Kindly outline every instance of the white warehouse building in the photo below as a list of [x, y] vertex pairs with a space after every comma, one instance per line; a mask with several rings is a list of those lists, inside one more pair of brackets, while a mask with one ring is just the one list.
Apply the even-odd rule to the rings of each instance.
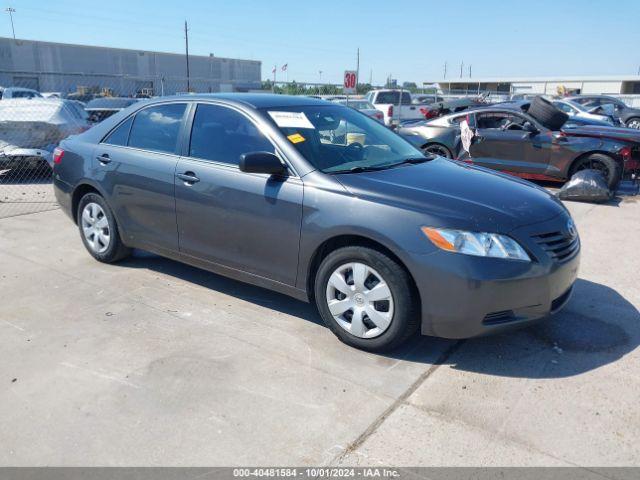
[[598, 94], [621, 95], [640, 95], [640, 75], [620, 76], [610, 76], [576, 77], [521, 77], [507, 78], [503, 77], [474, 79], [470, 78], [461, 78], [443, 79], [432, 82], [425, 82], [425, 85], [437, 84], [443, 93], [478, 92], [498, 92], [508, 94], [539, 94], [554, 95], [564, 91], [576, 94]]

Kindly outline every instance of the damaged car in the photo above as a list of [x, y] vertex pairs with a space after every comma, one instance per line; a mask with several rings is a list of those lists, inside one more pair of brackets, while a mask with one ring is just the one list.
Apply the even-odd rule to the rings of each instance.
[[[450, 158], [454, 158], [529, 179], [564, 182], [579, 170], [594, 169], [601, 171], [611, 189], [624, 177], [637, 177], [640, 166], [640, 134], [633, 129], [598, 126], [563, 125], [559, 128], [549, 128], [520, 108], [492, 106], [448, 115], [434, 120], [406, 125], [400, 128], [398, 133], [424, 152]], [[460, 136], [460, 123], [465, 120], [476, 132], [468, 152], [463, 149]]]
[[69, 100], [53, 99], [13, 99], [0, 101], [0, 169], [24, 169], [33, 170], [47, 165], [51, 165], [53, 152], [60, 141], [69, 136], [83, 132], [89, 128], [88, 120], [79, 113], [77, 106], [71, 105]]
[[128, 107], [139, 100], [135, 98], [119, 97], [100, 97], [89, 101], [86, 105], [85, 110], [89, 116], [89, 121], [93, 124], [98, 123], [118, 112]]

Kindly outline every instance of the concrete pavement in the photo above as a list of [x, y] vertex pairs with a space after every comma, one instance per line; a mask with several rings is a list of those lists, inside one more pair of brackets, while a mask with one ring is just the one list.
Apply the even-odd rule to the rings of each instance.
[[0, 220], [0, 465], [169, 465], [192, 466], [237, 465], [500, 465], [624, 466], [640, 464], [639, 353], [640, 329], [637, 241], [640, 236], [640, 203], [630, 198], [615, 206], [570, 204], [583, 241], [583, 262], [576, 292], [565, 311], [546, 324], [506, 335], [456, 342], [418, 336], [400, 350], [386, 356], [361, 352], [344, 346], [324, 327], [311, 305], [148, 254], [140, 254], [115, 266], [96, 263], [84, 250], [74, 225], [58, 210]]

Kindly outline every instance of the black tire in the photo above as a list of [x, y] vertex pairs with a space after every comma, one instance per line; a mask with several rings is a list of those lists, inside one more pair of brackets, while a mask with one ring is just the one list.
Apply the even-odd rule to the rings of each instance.
[[560, 110], [543, 97], [535, 97], [531, 102], [530, 106], [527, 113], [537, 120], [543, 125], [551, 130], [559, 130], [569, 117], [568, 115]]
[[640, 129], [640, 117], [633, 117], [626, 120], [625, 125], [627, 128]]
[[601, 172], [605, 178], [608, 188], [614, 191], [622, 176], [622, 168], [619, 162], [612, 158], [604, 154], [598, 154], [596, 153], [582, 158], [576, 161], [571, 170], [571, 176], [578, 171], [586, 169], [593, 169]]
[[441, 156], [445, 158], [452, 158], [453, 156], [450, 150], [444, 145], [437, 143], [431, 143], [423, 146], [422, 151], [426, 154], [433, 154]]
[[[363, 350], [375, 352], [389, 351], [399, 346], [415, 333], [419, 326], [420, 318], [418, 295], [408, 273], [397, 261], [378, 251], [370, 248], [356, 246], [341, 248], [332, 252], [324, 258], [316, 274], [314, 290], [314, 296], [317, 307], [324, 322], [339, 339], [346, 344]], [[393, 313], [388, 327], [380, 334], [373, 338], [363, 338], [353, 335], [340, 325], [330, 312], [327, 300], [327, 287], [329, 279], [336, 269], [351, 262], [360, 262], [373, 269], [382, 276], [390, 290], [393, 302]]]
[[[123, 259], [130, 255], [131, 249], [124, 245], [120, 237], [118, 226], [114, 216], [110, 208], [102, 196], [96, 193], [87, 193], [81, 199], [78, 206], [77, 215], [77, 222], [81, 238], [86, 249], [96, 260], [106, 263], [113, 263]], [[85, 236], [83, 229], [82, 215], [85, 208], [90, 203], [98, 204], [101, 208], [108, 223], [109, 241], [108, 245], [105, 251], [101, 252], [97, 252], [90, 246], [89, 242]]]

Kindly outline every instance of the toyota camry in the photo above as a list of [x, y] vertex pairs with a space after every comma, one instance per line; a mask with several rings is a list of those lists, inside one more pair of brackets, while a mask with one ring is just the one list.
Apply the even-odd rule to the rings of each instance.
[[218, 94], [168, 97], [135, 103], [84, 133], [64, 140], [53, 156], [54, 187], [58, 201], [77, 226], [83, 245], [97, 261], [111, 263], [125, 258], [133, 247], [146, 250], [220, 274], [315, 303], [325, 323], [344, 343], [376, 352], [396, 347], [418, 330], [423, 334], [451, 338], [471, 337], [523, 326], [546, 318], [566, 305], [578, 272], [580, 239], [566, 207], [546, 191], [530, 183], [472, 165], [426, 155], [398, 135], [354, 109], [312, 98], [259, 94]]

